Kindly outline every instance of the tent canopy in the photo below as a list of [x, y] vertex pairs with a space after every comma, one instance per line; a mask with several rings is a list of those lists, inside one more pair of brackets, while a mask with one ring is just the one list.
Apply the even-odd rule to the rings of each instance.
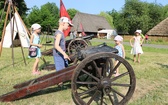
[[18, 13], [15, 13], [14, 15], [6, 27], [6, 29], [3, 43], [3, 47], [10, 48], [12, 44], [12, 34], [13, 36], [13, 40], [15, 40], [16, 35], [19, 35], [20, 41], [22, 47], [29, 47], [30, 43], [30, 40], [25, 26], [20, 17]]

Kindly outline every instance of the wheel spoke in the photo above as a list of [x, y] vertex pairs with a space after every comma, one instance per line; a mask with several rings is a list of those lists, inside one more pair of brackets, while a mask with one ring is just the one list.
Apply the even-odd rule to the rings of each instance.
[[87, 90], [83, 92], [78, 94], [78, 96], [80, 96], [81, 98], [81, 96], [89, 93], [95, 90], [97, 90], [97, 87], [95, 86], [91, 88], [90, 88]]
[[74, 42], [76, 41], [72, 42], [73, 45], [77, 46], [78, 45]]
[[113, 92], [118, 94], [119, 95], [124, 98], [126, 96], [121, 93], [117, 91], [112, 88], [111, 89]]
[[84, 86], [84, 84], [89, 85], [97, 85], [99, 83], [95, 82], [82, 82], [78, 81], [75, 83], [79, 84], [83, 84]]
[[129, 72], [124, 72], [126, 73], [123, 73], [118, 76], [111, 79], [111, 83], [112, 82], [116, 80], [125, 76], [129, 74]]
[[115, 70], [116, 72], [116, 69], [120, 66], [121, 62], [118, 62], [116, 66], [111, 70], [110, 69], [110, 73], [108, 77], [110, 78], [114, 72]]
[[95, 61], [91, 62], [93, 63], [93, 66], [97, 71], [100, 78], [102, 74], [101, 73], [101, 69], [99, 68], [98, 67]]
[[103, 77], [106, 77], [107, 69], [106, 63], [102, 68], [103, 73]]
[[91, 103], [97, 95], [99, 92], [98, 90], [97, 90], [88, 102], [87, 105], [90, 105]]
[[86, 73], [88, 75], [97, 81], [99, 81], [99, 78], [96, 77], [91, 74], [83, 69], [82, 68], [82, 72]]
[[73, 45], [74, 46], [69, 47], [72, 49], [75, 49], [77, 47]]
[[108, 94], [108, 96], [112, 104], [113, 105], [114, 105], [114, 102], [110, 94]]
[[115, 83], [111, 83], [111, 86], [119, 86], [126, 87], [130, 87], [132, 85], [128, 84], [123, 84]]
[[101, 100], [100, 105], [103, 105], [103, 102], [104, 94], [105, 93], [101, 92]]

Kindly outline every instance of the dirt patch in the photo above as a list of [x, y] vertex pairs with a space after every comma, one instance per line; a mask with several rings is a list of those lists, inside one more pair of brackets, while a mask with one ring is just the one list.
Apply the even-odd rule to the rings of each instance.
[[148, 81], [145, 79], [141, 79], [137, 81], [136, 88], [132, 98], [131, 98], [130, 102], [137, 100], [141, 98], [147, 94], [148, 93], [157, 89], [157, 87], [161, 86], [163, 84], [161, 82], [153, 81]]

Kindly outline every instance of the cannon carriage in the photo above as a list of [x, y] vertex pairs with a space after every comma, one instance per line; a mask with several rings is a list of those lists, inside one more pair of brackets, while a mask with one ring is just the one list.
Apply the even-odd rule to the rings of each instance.
[[[66, 40], [66, 53], [71, 56], [72, 61], [69, 62], [72, 63], [76, 63], [76, 60], [73, 60], [75, 56], [72, 56], [72, 55], [77, 53], [78, 50], [79, 52], [79, 50], [87, 48], [89, 46], [91, 46], [91, 42], [89, 41], [95, 36], [93, 35], [87, 35], [89, 36], [80, 37], [72, 39]], [[45, 60], [44, 56], [52, 56], [53, 54], [53, 48], [46, 50], [42, 52], [43, 57], [40, 58], [43, 60], [43, 61], [45, 65], [46, 66], [42, 67], [42, 69], [47, 70], [54, 70], [55, 68], [54, 64], [47, 64], [46, 60]]]
[[[133, 94], [135, 89], [136, 82], [135, 75], [133, 69], [129, 63], [125, 60], [125, 59], [115, 54], [119, 52], [114, 48], [111, 47], [104, 44], [103, 44], [96, 46], [88, 47], [85, 49], [79, 51], [74, 55], [72, 56], [78, 59], [78, 63], [72, 65], [60, 71], [45, 75], [35, 79], [25, 82], [18, 84], [14, 86], [15, 90], [12, 92], [0, 96], [0, 101], [11, 101], [16, 100], [43, 89], [60, 83], [61, 82], [71, 81], [71, 85], [72, 97], [74, 101], [77, 105], [90, 105], [94, 104], [103, 105], [103, 104], [108, 105], [123, 105], [127, 103], [129, 101]], [[114, 75], [117, 68], [120, 68], [120, 75], [115, 77]], [[118, 63], [116, 65], [115, 62], [117, 59]]]
[[[91, 45], [91, 44], [90, 40], [95, 36], [93, 35], [87, 35], [89, 36], [80, 37], [72, 39], [66, 40], [66, 45], [67, 53], [70, 55], [78, 50], [85, 48]], [[41, 55], [48, 56], [52, 55], [52, 49], [49, 49], [47, 50], [41, 53], [43, 54]]]

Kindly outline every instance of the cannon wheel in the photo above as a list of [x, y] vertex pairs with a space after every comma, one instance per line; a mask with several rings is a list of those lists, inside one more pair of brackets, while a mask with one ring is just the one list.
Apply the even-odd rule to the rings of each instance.
[[88, 45], [86, 41], [81, 38], [79, 38], [72, 40], [68, 45], [68, 53], [69, 55], [74, 54], [79, 50], [83, 49], [87, 47], [88, 47]]
[[[76, 68], [74, 72], [71, 80], [72, 96], [75, 103], [79, 105], [88, 105], [93, 104], [104, 105], [102, 104], [109, 105], [123, 105], [127, 103], [129, 101], [133, 94], [135, 89], [136, 81], [134, 72], [132, 67], [126, 60], [121, 57], [117, 56], [116, 54], [110, 53], [97, 53], [91, 55], [87, 57], [82, 61], [80, 63]], [[114, 76], [117, 68], [119, 68], [119, 71], [120, 75], [118, 76]], [[117, 61], [118, 59], [118, 63], [114, 63]]]
[[92, 44], [89, 39], [86, 39], [87, 44], [90, 46], [92, 45]]

